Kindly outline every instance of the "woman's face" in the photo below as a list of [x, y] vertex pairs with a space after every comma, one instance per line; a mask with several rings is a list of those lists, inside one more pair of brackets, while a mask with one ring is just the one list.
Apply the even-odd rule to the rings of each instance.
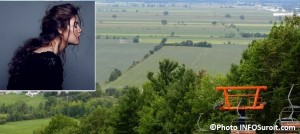
[[68, 41], [68, 44], [71, 44], [78, 45], [80, 41], [80, 37], [81, 29], [79, 25], [79, 24], [78, 20], [79, 22], [78, 16], [73, 16], [75, 17], [72, 17], [69, 24], [70, 24], [66, 30], [63, 34], [64, 41]]

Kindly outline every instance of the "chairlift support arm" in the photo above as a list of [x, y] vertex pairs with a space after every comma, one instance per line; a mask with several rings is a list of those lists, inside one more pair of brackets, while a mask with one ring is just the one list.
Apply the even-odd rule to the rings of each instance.
[[[261, 110], [263, 109], [265, 104], [258, 102], [259, 96], [260, 91], [263, 90], [267, 90], [267, 86], [218, 86], [220, 87], [216, 87], [217, 92], [218, 91], [222, 91], [223, 89], [224, 99], [224, 104], [226, 104], [219, 109], [223, 110], [257, 110]], [[229, 99], [230, 98], [238, 98], [241, 97], [246, 97], [251, 98], [249, 97], [254, 97], [253, 105], [251, 106], [231, 106]], [[238, 94], [232, 95], [228, 94], [228, 90], [256, 90], [255, 94]]]

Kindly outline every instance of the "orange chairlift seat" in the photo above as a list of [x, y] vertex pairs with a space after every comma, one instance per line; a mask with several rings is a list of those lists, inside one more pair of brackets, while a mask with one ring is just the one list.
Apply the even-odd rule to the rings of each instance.
[[[260, 91], [263, 90], [267, 90], [267, 86], [229, 86], [223, 87], [225, 86], [223, 86], [216, 87], [216, 90], [221, 91], [223, 91], [224, 97], [224, 102], [219, 106], [217, 107], [221, 110], [236, 110], [239, 115], [239, 117], [231, 122], [231, 125], [236, 125], [232, 123], [254, 124], [257, 124], [253, 121], [249, 120], [250, 118], [240, 114], [239, 111], [254, 110], [262, 110], [264, 107], [266, 103], [262, 102], [261, 98], [259, 96]], [[256, 130], [244, 130], [240, 127], [239, 130], [231, 130], [231, 134], [256, 134]], [[234, 90], [252, 90], [256, 92], [253, 94], [248, 93], [240, 94], [229, 94], [228, 92]], [[241, 101], [246, 99], [248, 102], [248, 104], [244, 105], [244, 103], [241, 107]]]
[[[217, 89], [215, 90], [222, 91], [223, 91], [224, 96], [224, 100], [223, 105], [218, 108], [221, 110], [238, 110], [236, 109], [243, 110], [262, 110], [264, 107], [266, 103], [264, 101], [263, 103], [260, 96], [259, 98], [259, 94], [261, 90], [267, 90], [267, 86], [224, 86], [220, 86], [215, 88]], [[255, 94], [230, 94], [227, 92], [232, 90], [251, 90], [255, 91]], [[248, 98], [248, 105], [246, 105], [238, 107], [237, 105], [240, 98]], [[231, 101], [233, 100], [236, 100], [236, 102]]]

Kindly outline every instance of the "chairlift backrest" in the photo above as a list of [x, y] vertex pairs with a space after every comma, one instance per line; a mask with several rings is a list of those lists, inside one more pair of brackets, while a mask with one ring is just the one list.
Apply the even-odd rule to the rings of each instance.
[[[221, 110], [261, 110], [264, 108], [265, 103], [261, 101], [261, 97], [259, 97], [259, 94], [261, 90], [267, 90], [267, 86], [228, 86], [226, 87], [220, 86], [215, 88], [217, 89], [215, 90], [222, 91], [223, 91], [224, 97], [224, 105], [218, 108]], [[255, 94], [246, 94], [248, 93], [240, 94], [229, 94], [228, 91], [232, 91], [233, 90], [250, 90], [255, 91]], [[247, 105], [239, 106], [240, 102], [240, 98], [246, 98], [249, 102], [249, 104]], [[237, 103], [232, 102], [232, 100], [235, 100], [236, 98], [237, 102]]]

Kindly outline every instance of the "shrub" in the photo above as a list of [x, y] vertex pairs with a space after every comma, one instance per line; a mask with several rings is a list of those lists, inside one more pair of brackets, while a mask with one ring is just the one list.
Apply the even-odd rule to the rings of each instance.
[[121, 77], [121, 71], [117, 69], [114, 69], [114, 71], [112, 71], [109, 78], [109, 82], [116, 80], [120, 75]]
[[149, 56], [148, 52], [147, 54], [144, 55], [144, 59], [148, 58]]
[[0, 125], [5, 124], [7, 120], [5, 119], [7, 118], [1, 117], [0, 118]]
[[161, 20], [161, 23], [164, 25], [168, 24], [167, 23], [167, 21], [168, 20], [165, 19]]
[[139, 43], [139, 36], [137, 36], [133, 38], [133, 43]]

